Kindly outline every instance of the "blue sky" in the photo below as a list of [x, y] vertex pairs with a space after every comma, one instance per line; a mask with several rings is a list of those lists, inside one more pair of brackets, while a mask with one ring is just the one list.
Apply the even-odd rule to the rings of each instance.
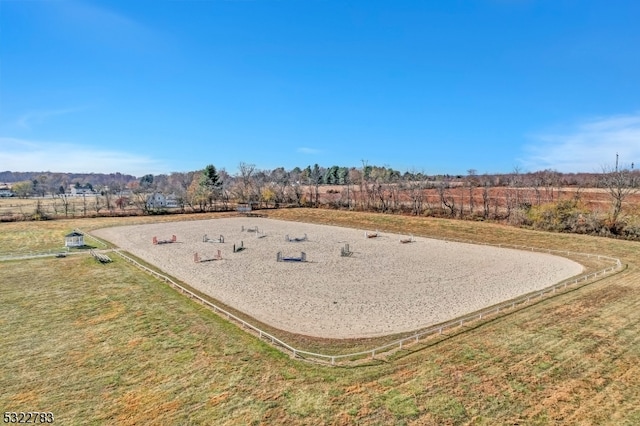
[[640, 1], [503, 0], [433, 1], [350, 1], [318, 0], [170, 1], [0, 0], [0, 171], [119, 172], [140, 175], [197, 170], [210, 163], [236, 174], [239, 162], [251, 163], [262, 169], [303, 167], [316, 163], [325, 166], [385, 165], [403, 171], [463, 174], [470, 168], [485, 173], [554, 169], [563, 172], [593, 172], [613, 163], [618, 152], [623, 163], [640, 162]]

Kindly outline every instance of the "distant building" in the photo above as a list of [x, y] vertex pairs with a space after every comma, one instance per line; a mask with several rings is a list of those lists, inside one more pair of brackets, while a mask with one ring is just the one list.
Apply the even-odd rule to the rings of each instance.
[[70, 192], [72, 196], [80, 196], [91, 195], [95, 195], [95, 191], [89, 186], [77, 186], [73, 185], [75, 186], [71, 186]]
[[179, 207], [178, 204], [178, 198], [174, 195], [176, 194], [169, 194], [166, 199], [166, 206], [169, 208], [175, 208]]
[[0, 197], [11, 197], [15, 196], [15, 194], [12, 190], [10, 186], [5, 184], [0, 184]]
[[174, 208], [178, 207], [177, 197], [174, 194], [166, 195], [156, 192], [147, 197], [146, 205], [148, 209], [169, 208]]

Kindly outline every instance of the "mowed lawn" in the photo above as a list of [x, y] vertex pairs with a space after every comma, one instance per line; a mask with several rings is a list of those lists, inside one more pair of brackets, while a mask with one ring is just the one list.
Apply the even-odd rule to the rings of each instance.
[[[0, 404], [2, 411], [52, 411], [58, 424], [243, 424], [592, 424], [640, 424], [640, 252], [640, 243], [582, 236], [542, 233], [489, 224], [319, 210], [270, 210], [269, 217], [432, 236], [468, 238], [480, 241], [511, 243], [604, 254], [621, 258], [629, 266], [621, 273], [491, 321], [477, 324], [428, 345], [406, 351], [391, 362], [375, 361], [360, 367], [326, 367], [294, 360], [117, 258], [112, 264], [101, 265], [86, 255], [0, 263]], [[158, 218], [102, 219], [0, 224], [0, 243], [5, 251], [22, 251], [19, 235], [28, 235], [30, 247], [40, 240], [47, 250], [62, 245], [62, 235], [75, 227], [87, 230], [110, 225], [152, 221]]]

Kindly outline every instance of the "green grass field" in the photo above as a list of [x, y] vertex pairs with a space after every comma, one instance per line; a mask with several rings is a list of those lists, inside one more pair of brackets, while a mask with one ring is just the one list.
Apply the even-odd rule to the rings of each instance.
[[[639, 243], [575, 235], [534, 232], [490, 224], [320, 210], [295, 210], [269, 211], [269, 217], [424, 235], [518, 244], [603, 254], [620, 258], [629, 266], [621, 273], [495, 319], [477, 324], [427, 345], [411, 348], [391, 362], [377, 361], [361, 367], [325, 367], [294, 360], [114, 256], [114, 263], [101, 265], [88, 256], [0, 262], [0, 410], [4, 411], [52, 411], [58, 424], [306, 424], [596, 424], [640, 424], [640, 300]], [[0, 242], [3, 252], [36, 251], [61, 247], [64, 234], [74, 228], [89, 230], [112, 225], [172, 219], [165, 216], [158, 218], [94, 219], [0, 224]], [[198, 215], [181, 219], [211, 217]]]

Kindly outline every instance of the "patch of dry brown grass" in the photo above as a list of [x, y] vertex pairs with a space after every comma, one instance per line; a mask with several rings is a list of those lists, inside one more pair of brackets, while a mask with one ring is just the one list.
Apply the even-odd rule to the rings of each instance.
[[[640, 301], [639, 244], [630, 242], [518, 230], [492, 225], [307, 210], [269, 212], [272, 217], [356, 226], [363, 229], [398, 230], [416, 235], [483, 238], [491, 242], [514, 243], [599, 253], [621, 258], [630, 265], [624, 272], [445, 338], [433, 345], [410, 349], [393, 362], [353, 368], [331, 368], [306, 364], [291, 359], [116, 258], [112, 264], [100, 265], [87, 256], [0, 263], [0, 405], [5, 411], [53, 411], [61, 424], [290, 424], [640, 424]], [[39, 223], [32, 229], [35, 235], [57, 232], [56, 226], [92, 229], [106, 223], [92, 220], [71, 225]]]

